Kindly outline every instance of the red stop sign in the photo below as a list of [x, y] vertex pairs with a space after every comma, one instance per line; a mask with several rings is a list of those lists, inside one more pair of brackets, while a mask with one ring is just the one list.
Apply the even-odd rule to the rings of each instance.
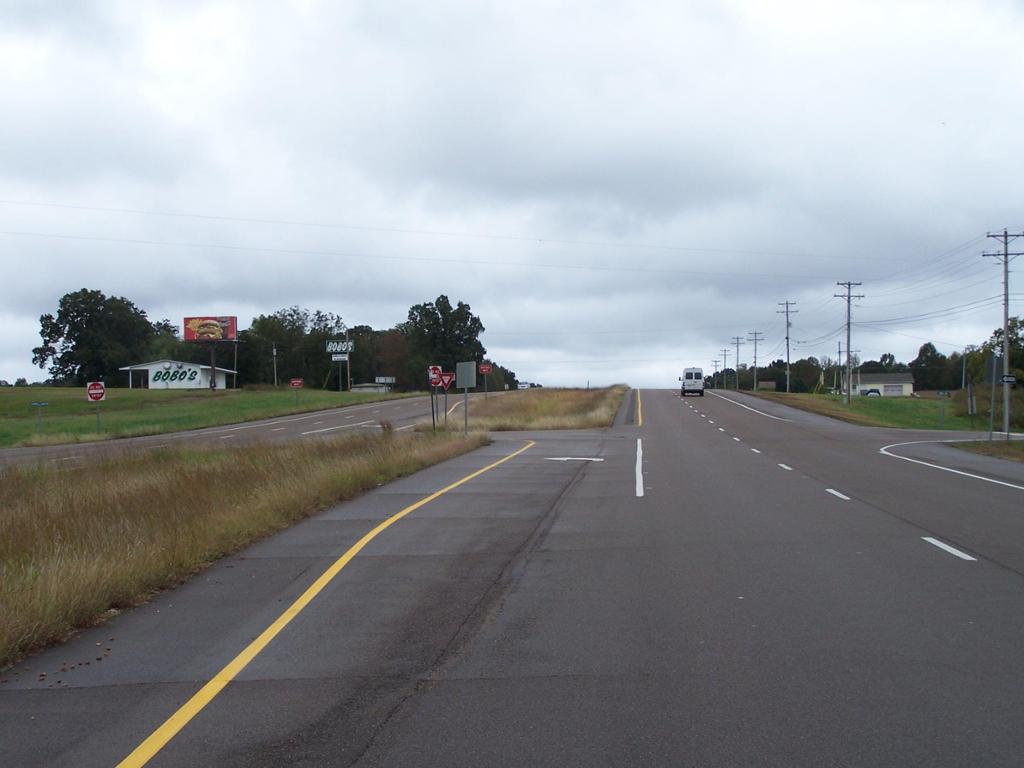
[[479, 372], [485, 375], [491, 373], [492, 369], [492, 365], [485, 363], [481, 363], [478, 368]]
[[105, 400], [105, 386], [103, 382], [87, 382], [87, 397], [89, 401], [98, 402]]
[[290, 388], [302, 388], [304, 385], [304, 380], [300, 378], [294, 378], [290, 380]]

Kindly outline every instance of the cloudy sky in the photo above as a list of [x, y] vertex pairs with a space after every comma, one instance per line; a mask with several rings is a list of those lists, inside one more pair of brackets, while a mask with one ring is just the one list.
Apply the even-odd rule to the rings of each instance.
[[[674, 387], [682, 366], [735, 360], [734, 337], [760, 332], [759, 362], [786, 355], [780, 301], [794, 301], [792, 358], [834, 356], [846, 314], [837, 281], [857, 281], [852, 347], [866, 360], [890, 352], [908, 362], [927, 339], [945, 353], [985, 339], [1002, 321], [1001, 269], [980, 253], [1000, 247], [986, 232], [1024, 230], [1024, 6], [1016, 2], [529, 2], [315, 2], [79, 2], [0, 0], [0, 259], [0, 378], [45, 378], [30, 362], [42, 312], [53, 312], [62, 294], [85, 287], [129, 298], [155, 319], [206, 313], [238, 315], [244, 328], [255, 315], [294, 305], [339, 313], [348, 323], [387, 328], [405, 319], [409, 306], [444, 294], [470, 304], [487, 329], [482, 339], [491, 357], [527, 379], [549, 385], [628, 383], [645, 387]], [[1024, 313], [1024, 283], [1011, 274], [1012, 314]], [[753, 343], [740, 346], [740, 362], [751, 363]]]

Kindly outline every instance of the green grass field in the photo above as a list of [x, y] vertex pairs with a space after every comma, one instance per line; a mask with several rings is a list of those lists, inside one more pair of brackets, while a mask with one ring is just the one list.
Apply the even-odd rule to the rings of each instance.
[[[100, 428], [97, 433], [96, 405], [87, 401], [84, 387], [5, 387], [0, 390], [0, 447], [69, 443], [170, 432], [214, 426], [400, 397], [405, 395], [366, 394], [305, 389], [292, 389], [192, 390], [107, 389], [107, 400], [100, 404]], [[40, 408], [32, 406], [32, 402], [47, 402], [47, 406]]]
[[832, 395], [793, 394], [759, 392], [757, 396], [776, 402], [853, 423], [870, 426], [916, 429], [953, 430], [987, 430], [988, 424], [987, 418], [976, 417], [972, 425], [971, 417], [955, 414], [958, 409], [952, 399], [929, 397], [916, 398], [880, 397], [853, 397], [850, 406], [843, 405], [841, 396]]

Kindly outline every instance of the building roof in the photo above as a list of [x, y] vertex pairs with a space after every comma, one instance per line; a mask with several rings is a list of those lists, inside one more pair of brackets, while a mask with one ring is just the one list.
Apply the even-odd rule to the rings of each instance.
[[[202, 370], [209, 370], [211, 367], [207, 364], [193, 363], [168, 359], [161, 359], [161, 360], [121, 367], [117, 370], [124, 371], [141, 370], [148, 369], [154, 366], [162, 365], [165, 363], [176, 366], [181, 365], [197, 366]], [[235, 370], [217, 367], [216, 371], [233, 374]]]
[[900, 373], [880, 373], [856, 372], [859, 378], [862, 386], [864, 381], [868, 381], [886, 384], [913, 384], [914, 382], [912, 374], [908, 372]]

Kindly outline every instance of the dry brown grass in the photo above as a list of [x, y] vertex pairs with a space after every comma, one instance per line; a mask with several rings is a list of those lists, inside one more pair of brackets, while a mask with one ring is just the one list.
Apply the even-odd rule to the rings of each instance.
[[[611, 425], [627, 390], [624, 385], [601, 389], [566, 389], [536, 388], [514, 392], [471, 403], [469, 417], [470, 428], [475, 431], [502, 431], [603, 428]], [[461, 428], [462, 422], [457, 411], [453, 419], [449, 418], [449, 428]]]
[[958, 442], [951, 444], [959, 449], [1024, 463], [1024, 440], [1017, 439], [1008, 441], [998, 437], [991, 441]]
[[154, 591], [179, 582], [214, 560], [303, 517], [386, 482], [480, 446], [486, 437], [459, 438], [385, 434], [230, 450], [176, 450], [125, 456], [70, 471], [46, 467], [12, 468], [0, 473], [0, 668], [26, 652], [61, 639], [75, 628], [90, 624], [109, 609], [133, 605]]

